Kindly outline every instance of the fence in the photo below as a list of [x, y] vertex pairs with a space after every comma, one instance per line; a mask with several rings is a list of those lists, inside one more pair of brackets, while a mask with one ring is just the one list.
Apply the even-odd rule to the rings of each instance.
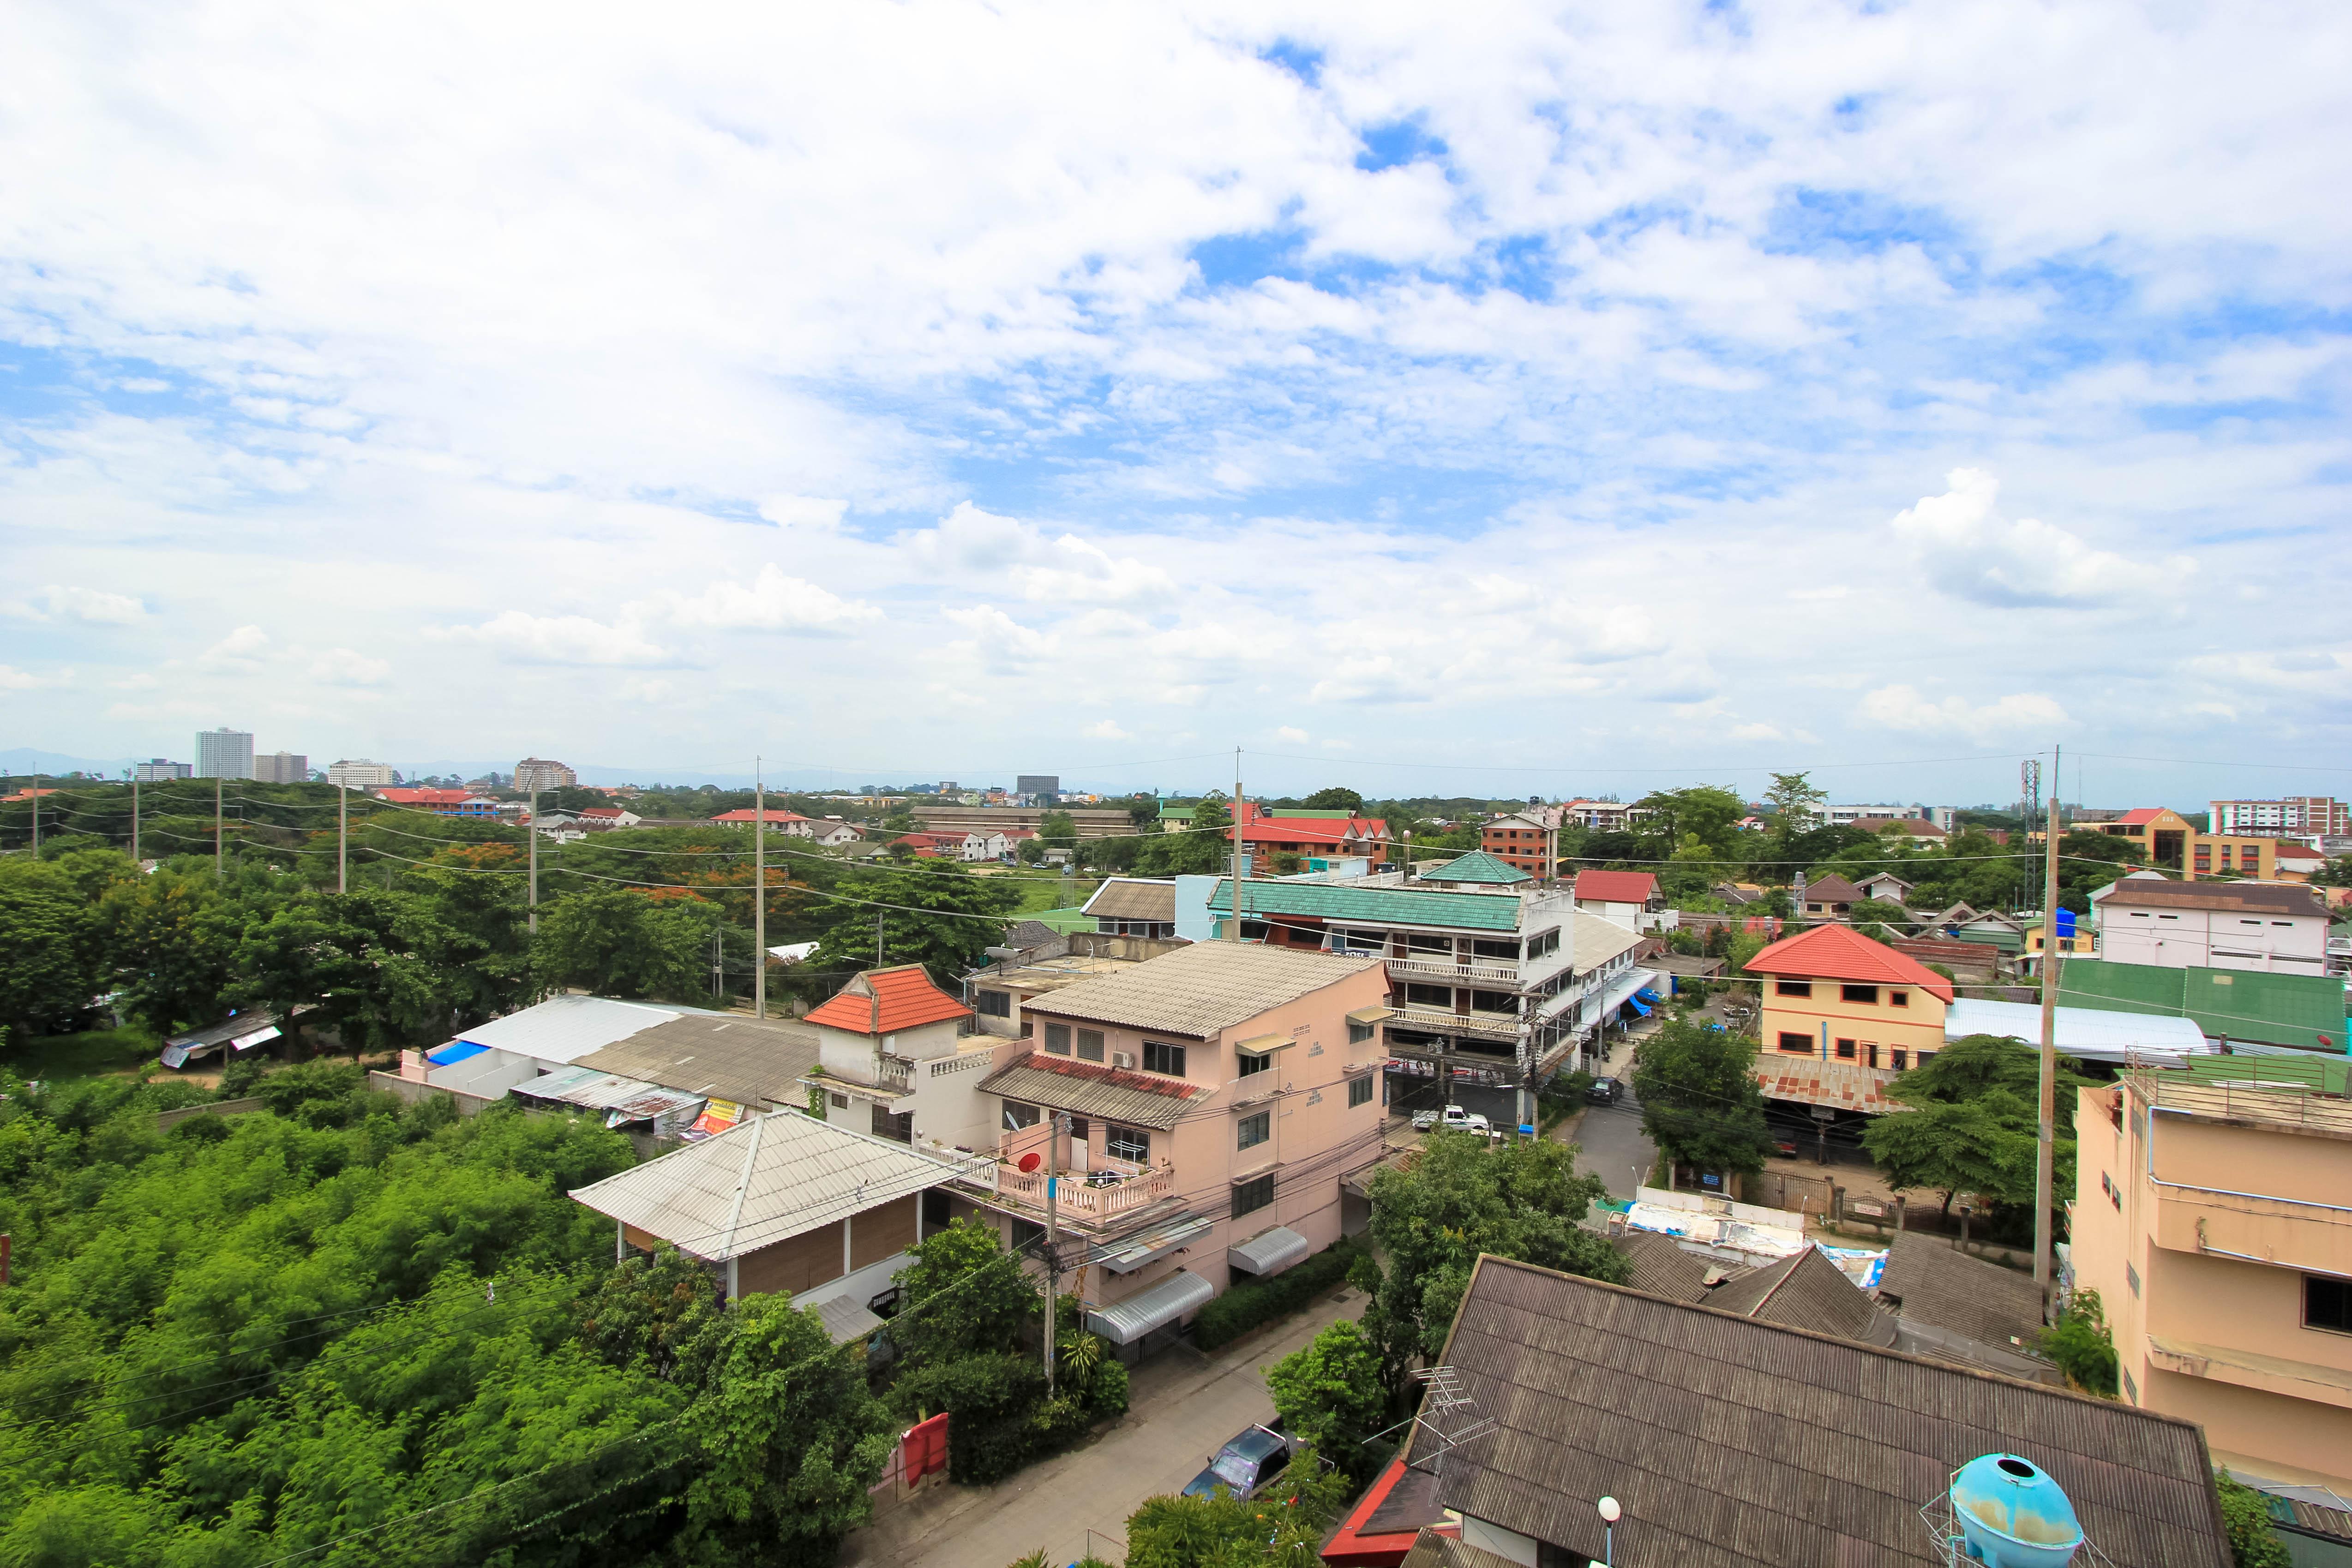
[[1804, 1213], [1810, 1219], [1835, 1218], [1844, 1190], [1828, 1178], [1766, 1172], [1743, 1176], [1740, 1181], [1741, 1197], [1744, 1202], [1768, 1207]]
[[371, 1088], [395, 1094], [413, 1106], [429, 1098], [446, 1097], [456, 1100], [459, 1116], [473, 1116], [491, 1104], [499, 1103], [499, 1097], [483, 1096], [401, 1077], [394, 1073], [373, 1070], [367, 1074]]
[[265, 1102], [257, 1098], [244, 1098], [181, 1108], [157, 1113], [158, 1130], [167, 1129], [183, 1121], [204, 1115], [227, 1116], [252, 1113], [265, 1109]]

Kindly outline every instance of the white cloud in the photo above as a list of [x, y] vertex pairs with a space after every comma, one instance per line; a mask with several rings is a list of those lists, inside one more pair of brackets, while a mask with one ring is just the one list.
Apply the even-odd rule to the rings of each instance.
[[1133, 739], [1133, 736], [1119, 727], [1115, 721], [1107, 718], [1084, 726], [1080, 733], [1090, 738], [1116, 741]]
[[861, 601], [845, 600], [818, 585], [787, 575], [772, 563], [765, 564], [749, 586], [727, 579], [712, 582], [702, 593], [690, 598], [672, 593], [662, 601], [661, 613], [677, 625], [715, 630], [750, 630], [808, 633], [839, 632], [882, 616], [879, 608]]
[[1783, 738], [1782, 732], [1777, 727], [1769, 724], [1750, 722], [1738, 725], [1733, 727], [1730, 733], [1733, 738], [1758, 741], [1772, 741]]
[[325, 685], [357, 687], [379, 685], [388, 678], [393, 668], [388, 661], [362, 653], [351, 649], [338, 647], [320, 654], [311, 664], [312, 677]]
[[1292, 727], [1282, 727], [1276, 730], [1276, 737], [1283, 742], [1288, 744], [1306, 744], [1311, 738], [1307, 731]]
[[604, 665], [658, 663], [667, 660], [667, 652], [647, 641], [632, 624], [609, 625], [580, 615], [538, 616], [518, 610], [506, 612], [479, 625], [426, 629], [426, 637], [484, 646], [520, 662], [564, 665]]
[[48, 584], [26, 598], [5, 605], [5, 614], [38, 621], [68, 620], [100, 625], [128, 625], [142, 620], [147, 612], [139, 599], [85, 587]]
[[674, 691], [673, 683], [665, 679], [639, 676], [632, 676], [623, 680], [617, 688], [617, 695], [624, 701], [646, 705], [658, 704], [668, 698]]
[[1960, 598], [1996, 607], [2093, 606], [2112, 603], [2137, 596], [2169, 596], [2183, 591], [2195, 563], [2184, 557], [2138, 560], [2094, 548], [2074, 533], [2034, 519], [2001, 520], [1996, 510], [2000, 482], [1987, 471], [1962, 467], [1949, 473], [1945, 495], [1925, 497], [1895, 517], [1891, 526], [1897, 537], [1908, 542], [1937, 587]]
[[198, 662], [213, 667], [249, 672], [259, 669], [271, 640], [259, 626], [248, 624], [237, 628], [205, 649]]
[[847, 504], [844, 499], [784, 495], [771, 497], [759, 504], [759, 515], [768, 521], [788, 528], [834, 529], [838, 528], [845, 512]]
[[1910, 685], [1897, 684], [1865, 693], [1859, 711], [1867, 721], [1892, 728], [1922, 733], [1957, 733], [1979, 741], [2015, 736], [2043, 736], [2071, 721], [2064, 708], [2050, 695], [2037, 693], [2014, 693], [1978, 706], [1957, 695], [1935, 702]]
[[69, 685], [71, 680], [70, 671], [46, 676], [0, 664], [0, 690], [26, 691]]
[[1024, 624], [990, 604], [946, 611], [944, 619], [970, 632], [970, 640], [951, 646], [963, 656], [977, 658], [990, 673], [1002, 674], [1022, 672], [1055, 656], [1061, 649], [1057, 637]]

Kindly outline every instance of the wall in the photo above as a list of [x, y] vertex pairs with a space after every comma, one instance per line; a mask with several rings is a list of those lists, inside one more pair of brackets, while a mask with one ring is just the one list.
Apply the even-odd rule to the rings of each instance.
[[[1876, 1003], [1843, 1000], [1840, 980], [1815, 978], [1810, 998], [1783, 997], [1775, 979], [1762, 982], [1761, 1059], [1796, 1056], [1780, 1050], [1780, 1035], [1788, 1031], [1806, 1036], [1811, 1056], [1822, 1059], [1824, 1032], [1830, 1043], [1828, 1059], [1869, 1067], [1868, 1045], [1874, 1043], [1880, 1048], [1879, 1067], [1892, 1072], [1892, 1051], [1904, 1049], [1912, 1066], [1923, 1051], [1931, 1054], [1943, 1047], [1946, 1002], [1920, 986], [1878, 986]], [[1837, 1056], [1837, 1040], [1853, 1040], [1856, 1051], [1851, 1059]], [[1897, 992], [1907, 995], [1908, 1006], [1896, 1009], [1887, 998]]]
[[2099, 912], [2099, 956], [2105, 960], [2171, 967], [2208, 967], [2317, 975], [2324, 967], [2327, 921], [2320, 916], [2294, 917], [2242, 915], [2234, 911], [2159, 910], [2103, 904]]
[[460, 1116], [473, 1116], [488, 1106], [501, 1103], [503, 1096], [486, 1096], [451, 1089], [446, 1086], [407, 1080], [393, 1073], [372, 1071], [367, 1075], [370, 1089], [394, 1093], [413, 1106], [429, 1098], [445, 1097], [455, 1100]]

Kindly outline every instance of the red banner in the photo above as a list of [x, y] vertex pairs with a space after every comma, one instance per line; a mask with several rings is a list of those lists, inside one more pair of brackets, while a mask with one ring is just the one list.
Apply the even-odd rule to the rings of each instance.
[[905, 1485], [911, 1486], [930, 1474], [944, 1474], [948, 1468], [948, 1414], [943, 1412], [920, 1423], [907, 1433], [902, 1440], [902, 1474]]

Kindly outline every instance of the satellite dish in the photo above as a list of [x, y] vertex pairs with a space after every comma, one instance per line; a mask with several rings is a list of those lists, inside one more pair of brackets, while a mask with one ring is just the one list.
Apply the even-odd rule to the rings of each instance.
[[1031, 1151], [1021, 1155], [1017, 1163], [1017, 1168], [1024, 1174], [1034, 1173], [1042, 1164], [1042, 1157], [1036, 1151]]

